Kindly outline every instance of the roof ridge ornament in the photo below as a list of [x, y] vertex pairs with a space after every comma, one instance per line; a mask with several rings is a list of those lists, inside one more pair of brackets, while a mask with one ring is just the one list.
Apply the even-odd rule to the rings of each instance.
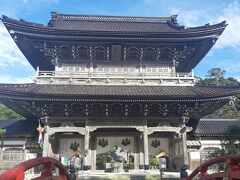
[[119, 16], [101, 15], [82, 15], [64, 14], [59, 14], [56, 12], [51, 12], [52, 18], [50, 22], [53, 21], [60, 19], [64, 21], [72, 20], [85, 21], [103, 21], [110, 22], [114, 21], [123, 22], [152, 22], [165, 23], [168, 21], [176, 21], [177, 15], [162, 17], [158, 17], [154, 16], [150, 17], [138, 16]]

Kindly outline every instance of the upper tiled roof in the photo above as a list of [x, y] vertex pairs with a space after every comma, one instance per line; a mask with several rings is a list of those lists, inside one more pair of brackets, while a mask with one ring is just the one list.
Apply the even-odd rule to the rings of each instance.
[[42, 84], [0, 84], [0, 95], [22, 96], [34, 97], [38, 96], [47, 97], [52, 97], [56, 96], [67, 97], [101, 97], [126, 98], [130, 97], [143, 98], [148, 98], [155, 97], [163, 99], [174, 99], [195, 98], [199, 99], [204, 98], [220, 97], [225, 96], [230, 96], [234, 94], [240, 93], [240, 87], [224, 87], [212, 86], [207, 87], [201, 86], [146, 86], [114, 85], [64, 85]]
[[[80, 63], [79, 58], [75, 59], [75, 50], [71, 54], [71, 49], [67, 54], [70, 56], [58, 58], [62, 52], [61, 47], [70, 46], [74, 49], [78, 46], [86, 46], [89, 53], [91, 48], [99, 46], [109, 46], [111, 55], [111, 45], [121, 45], [122, 52], [126, 47], [127, 49], [123, 52], [127, 52], [128, 47], [134, 47], [141, 48], [152, 47], [161, 50], [165, 48], [164, 53], [167, 52], [166, 57], [171, 57], [165, 59], [160, 55], [162, 59], [167, 61], [172, 62], [173, 58], [179, 63], [176, 72], [190, 72], [201, 60], [212, 47], [227, 26], [226, 22], [222, 22], [217, 24], [211, 25], [207, 24], [203, 26], [189, 28], [185, 28], [177, 23], [176, 16], [164, 17], [141, 17], [119, 16], [75, 15], [52, 13], [52, 18], [47, 25], [29, 22], [22, 20], [17, 20], [3, 16], [2, 21], [15, 41], [17, 37], [16, 43], [30, 63], [35, 69], [39, 68], [45, 71], [54, 71], [54, 66], [53, 59], [59, 58], [59, 62], [67, 60], [70, 63]], [[155, 61], [153, 57], [148, 63], [152, 62], [158, 64], [163, 60]], [[129, 63], [128, 58], [126, 61], [121, 58], [120, 63]], [[119, 61], [107, 61], [105, 62], [115, 64]], [[52, 53], [53, 47], [57, 53]], [[89, 58], [83, 60], [89, 62]], [[139, 57], [136, 63], [141, 60]]]
[[200, 120], [195, 131], [195, 132], [197, 135], [198, 136], [219, 136], [223, 134], [227, 130], [228, 126], [233, 126], [235, 125], [240, 126], [240, 120], [236, 119], [200, 119]]
[[76, 15], [62, 14], [52, 13], [52, 19], [49, 23], [50, 27], [58, 29], [76, 30], [87, 31], [100, 31], [105, 32], [103, 31], [120, 32], [173, 32], [183, 28], [184, 27], [177, 24], [176, 16], [166, 17], [141, 17], [119, 16], [107, 16], [85, 15]]
[[0, 120], [0, 128], [5, 129], [6, 129], [6, 133], [5, 133], [4, 137], [32, 137], [37, 135], [37, 132], [38, 122], [33, 120]]
[[166, 17], [147, 17], [125, 16], [114, 16], [92, 15], [83, 15], [61, 14], [54, 12], [52, 14], [52, 19], [49, 21], [48, 26], [42, 24], [34, 23], [23, 20], [17, 20], [9, 18], [6, 16], [2, 17], [4, 24], [12, 25], [18, 27], [23, 26], [27, 28], [43, 28], [51, 30], [67, 30], [90, 33], [91, 32], [98, 32], [127, 33], [137, 33], [144, 34], [148, 33], [152, 34], [159, 33], [174, 33], [189, 33], [196, 32], [200, 33], [205, 32], [205, 34], [213, 30], [217, 32], [213, 33], [220, 35], [227, 25], [225, 21], [218, 24], [212, 25], [207, 24], [203, 26], [196, 27], [190, 28], [185, 28], [184, 26], [180, 26], [177, 22], [177, 15]]

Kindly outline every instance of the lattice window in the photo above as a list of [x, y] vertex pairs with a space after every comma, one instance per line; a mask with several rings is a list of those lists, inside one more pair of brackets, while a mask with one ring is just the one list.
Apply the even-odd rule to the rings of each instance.
[[172, 51], [170, 48], [165, 48], [161, 49], [160, 57], [160, 61], [172, 61], [173, 58]]
[[101, 104], [92, 104], [91, 107], [91, 115], [95, 115], [93, 116], [100, 115], [104, 115], [103, 105]]
[[112, 116], [121, 116], [123, 113], [123, 105], [118, 103], [116, 104], [112, 104], [110, 110], [110, 112]]
[[3, 151], [2, 160], [5, 161], [20, 161], [24, 160], [24, 153], [22, 149], [18, 148], [8, 148]]
[[132, 116], [136, 115], [140, 115], [142, 112], [142, 105], [138, 103], [135, 103], [131, 104], [129, 108], [130, 112], [130, 115], [134, 115]]
[[139, 59], [139, 52], [138, 48], [134, 47], [131, 47], [127, 49], [127, 60], [130, 61], [138, 61]]
[[98, 61], [102, 61], [106, 60], [105, 52], [105, 48], [100, 46], [94, 48], [95, 56], [95, 60]]
[[72, 50], [70, 46], [62, 46], [59, 48], [60, 54], [60, 59], [63, 60], [71, 60], [73, 58], [72, 55]]
[[149, 114], [153, 116], [159, 116], [160, 114], [161, 105], [157, 103], [152, 103], [154, 104], [150, 104], [148, 108], [149, 110]]
[[75, 104], [71, 104], [71, 109], [70, 107], [71, 111], [71, 115], [74, 116], [80, 115], [84, 115], [85, 111], [85, 106], [84, 105], [80, 103], [75, 103], [77, 104], [73, 103]]
[[63, 116], [65, 111], [64, 109], [65, 109], [63, 104], [59, 103], [53, 103], [52, 105], [51, 103], [50, 110], [51, 114], [57, 116]]
[[152, 48], [148, 47], [150, 48], [145, 48], [144, 51], [144, 58], [143, 56], [144, 61], [152, 61], [156, 60], [155, 52], [154, 48]]
[[83, 46], [78, 46], [77, 49], [77, 57], [75, 57], [79, 60], [89, 60], [90, 59], [89, 56], [89, 52], [87, 47]]

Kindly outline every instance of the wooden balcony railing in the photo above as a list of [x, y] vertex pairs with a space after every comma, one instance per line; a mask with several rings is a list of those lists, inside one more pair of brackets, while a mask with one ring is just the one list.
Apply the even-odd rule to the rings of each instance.
[[[200, 176], [199, 177], [195, 179], [206, 180], [221, 180], [225, 179], [230, 180], [240, 180], [240, 165], [239, 167], [240, 159], [240, 154], [236, 154], [232, 155], [227, 155], [218, 157], [212, 160], [207, 161], [202, 164], [197, 168], [189, 175], [188, 180], [191, 180], [198, 176]], [[224, 163], [226, 164], [226, 168], [223, 172], [219, 172], [211, 174], [207, 174], [209, 173], [207, 172], [209, 167], [215, 164], [221, 164], [219, 163]]]
[[[34, 178], [35, 180], [39, 179], [44, 180], [50, 179], [59, 180], [67, 180], [67, 168], [58, 161], [55, 159], [47, 157], [40, 157], [38, 158], [32, 159], [24, 162], [0, 174], [0, 180], [24, 180], [24, 176], [25, 176], [24, 172], [32, 168], [37, 166], [42, 165], [40, 176], [36, 178]], [[54, 167], [57, 167], [59, 170], [59, 176], [54, 176], [52, 173]]]

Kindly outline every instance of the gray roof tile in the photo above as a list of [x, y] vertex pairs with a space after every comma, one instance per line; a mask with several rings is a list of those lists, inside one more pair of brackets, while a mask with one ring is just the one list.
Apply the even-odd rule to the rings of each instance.
[[226, 86], [222, 87], [216, 86], [210, 86], [206, 87], [202, 86], [147, 86], [109, 85], [64, 85], [42, 84], [0, 84], [0, 94], [19, 95], [25, 95], [32, 96], [30, 95], [41, 96], [63, 96], [61, 97], [78, 96], [80, 97], [85, 96], [90, 96], [125, 97], [141, 97], [145, 98], [150, 97], [169, 98], [173, 99], [178, 98], [203, 98], [227, 96], [236, 94], [240, 93], [240, 87], [232, 87]]
[[35, 120], [0, 120], [0, 128], [5, 129], [6, 129], [6, 135], [5, 133], [4, 137], [30, 137], [37, 136], [37, 132], [38, 122]]
[[221, 135], [227, 130], [228, 126], [233, 126], [235, 125], [240, 126], [240, 120], [236, 119], [200, 119], [200, 120], [195, 131], [195, 132], [197, 135], [198, 136], [217, 136]]
[[114, 16], [110, 16], [88, 15], [78, 15], [64, 14], [52, 13], [52, 20], [50, 20], [49, 25], [51, 27], [57, 29], [73, 30], [88, 31], [111, 32], [175, 32], [180, 29], [183, 29], [183, 27], [178, 25], [176, 20], [176, 16], [166, 17], [148, 17]]

